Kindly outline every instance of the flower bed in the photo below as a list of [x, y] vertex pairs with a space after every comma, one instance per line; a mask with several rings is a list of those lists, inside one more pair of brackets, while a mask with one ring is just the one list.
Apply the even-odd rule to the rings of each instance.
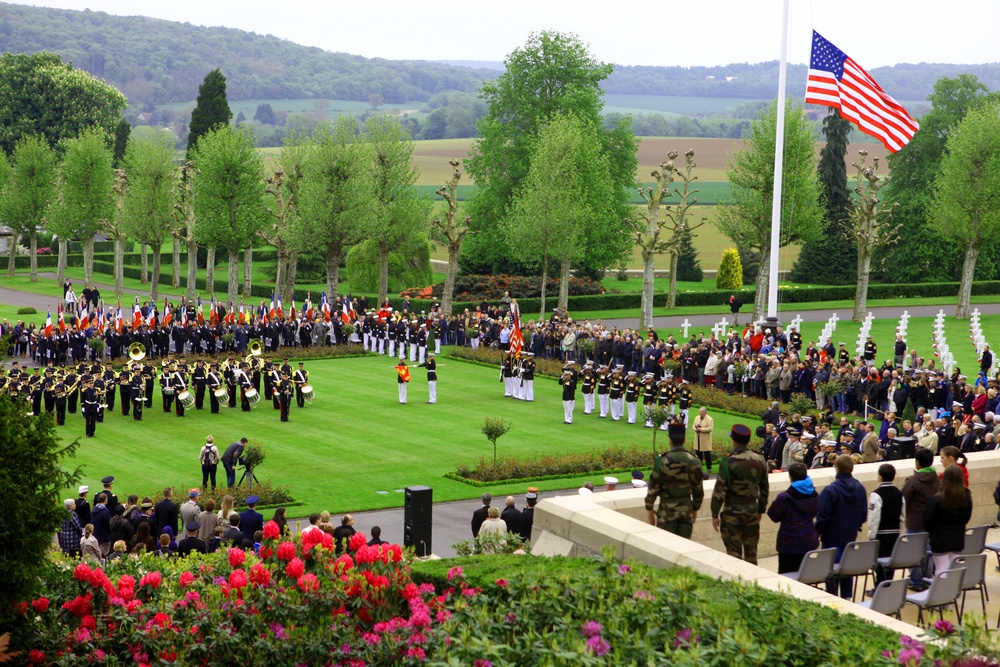
[[[244, 508], [246, 496], [257, 495], [259, 499], [258, 509], [283, 506], [290, 507], [301, 505], [291, 494], [288, 488], [280, 485], [274, 486], [269, 479], [255, 482], [252, 488], [245, 484], [239, 484], [231, 488], [226, 488], [221, 463], [219, 473], [222, 478], [222, 485], [213, 490], [208, 488], [202, 490], [201, 494], [198, 498], [198, 503], [203, 506], [208, 499], [213, 499], [217, 508], [221, 507], [222, 498], [227, 495], [234, 496], [234, 505], [238, 510]], [[187, 496], [186, 487], [174, 484], [174, 499], [182, 503]], [[162, 488], [146, 495], [156, 504], [164, 497]]]
[[334, 556], [332, 538], [319, 530], [281, 542], [276, 524], [268, 522], [260, 556], [238, 549], [182, 559], [126, 558], [103, 569], [54, 557], [37, 597], [19, 603], [12, 644], [31, 664], [244, 665], [450, 665], [710, 664], [827, 665], [953, 664], [960, 655], [997, 655], [990, 638], [939, 624], [933, 632], [947, 639], [936, 646], [905, 638], [834, 610], [739, 583], [717, 581], [681, 568], [662, 571], [636, 564], [574, 559], [492, 556], [412, 563], [397, 545], [366, 546], [362, 533], [350, 538], [351, 555]]
[[[651, 449], [634, 445], [630, 447], [617, 446], [604, 449], [579, 452], [554, 453], [523, 457], [511, 456], [498, 457], [495, 467], [492, 460], [482, 456], [476, 464], [459, 465], [451, 478], [475, 485], [505, 481], [533, 481], [601, 472], [617, 472], [649, 468], [652, 461]], [[663, 443], [668, 442], [664, 436]]]
[[[509, 292], [510, 296], [517, 299], [541, 297], [541, 276], [517, 276], [504, 274], [488, 275], [467, 274], [456, 277], [454, 289], [454, 301], [496, 301], [503, 297], [505, 292]], [[596, 295], [604, 293], [604, 288], [601, 282], [587, 278], [574, 276], [570, 278], [569, 291], [570, 296]], [[425, 288], [411, 288], [400, 293], [401, 297], [428, 299], [432, 297], [438, 299], [442, 298], [444, 287], [444, 281]], [[547, 296], [558, 296], [561, 279], [550, 277], [547, 281]]]

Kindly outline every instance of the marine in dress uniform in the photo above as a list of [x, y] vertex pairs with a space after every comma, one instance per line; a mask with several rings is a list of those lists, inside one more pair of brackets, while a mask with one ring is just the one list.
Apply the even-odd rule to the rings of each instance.
[[611, 379], [611, 374], [607, 366], [602, 364], [598, 369], [597, 378], [597, 395], [600, 408], [599, 418], [606, 418], [610, 408], [610, 402], [609, 395]]
[[622, 374], [623, 370], [623, 366], [618, 366], [612, 374], [609, 386], [609, 392], [610, 410], [613, 421], [619, 421], [624, 413], [624, 399], [625, 381]]
[[570, 362], [564, 365], [562, 376], [560, 378], [560, 383], [562, 387], [562, 396], [564, 411], [564, 424], [572, 424], [573, 417], [573, 413], [575, 406], [575, 396], [579, 375], [575, 368], [575, 362]]
[[625, 382], [625, 396], [624, 400], [627, 411], [627, 424], [636, 424], [637, 405], [642, 386], [636, 371], [628, 371]]
[[533, 384], [536, 365], [533, 352], [524, 352], [521, 364], [521, 382], [523, 382], [523, 389], [521, 399], [529, 402], [533, 402]]
[[584, 365], [583, 369], [580, 375], [581, 379], [581, 390], [584, 400], [584, 407], [583, 414], [587, 415], [593, 412], [595, 405], [594, 391], [596, 386], [596, 375], [593, 369], [593, 361], [588, 360]]
[[427, 357], [427, 361], [423, 363], [418, 364], [418, 367], [424, 367], [427, 369], [428, 391], [428, 404], [436, 404], [436, 384], [437, 380], [435, 354], [431, 353]]

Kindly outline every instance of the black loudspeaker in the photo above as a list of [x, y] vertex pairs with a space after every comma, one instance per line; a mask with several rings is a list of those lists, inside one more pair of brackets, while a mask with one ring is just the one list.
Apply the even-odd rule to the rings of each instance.
[[417, 557], [425, 557], [431, 555], [432, 551], [431, 535], [432, 531], [432, 523], [416, 523], [404, 522], [404, 538], [403, 543], [405, 547], [414, 547]]
[[433, 493], [431, 488], [427, 486], [410, 486], [405, 488], [404, 523], [409, 524], [430, 524], [432, 521], [432, 497]]

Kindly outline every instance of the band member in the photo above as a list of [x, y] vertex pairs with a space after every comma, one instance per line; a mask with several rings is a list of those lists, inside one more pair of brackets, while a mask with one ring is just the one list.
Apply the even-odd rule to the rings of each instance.
[[107, 389], [99, 364], [94, 372], [94, 377], [93, 381], [94, 387], [97, 393], [98, 403], [98, 408], [96, 418], [97, 422], [103, 423]]
[[76, 414], [79, 395], [79, 379], [74, 369], [70, 366], [69, 371], [64, 379], [64, 384], [66, 388], [67, 402], [67, 409], [70, 414]]
[[293, 389], [293, 385], [287, 373], [282, 373], [280, 382], [276, 389], [276, 395], [280, 403], [280, 421], [284, 422], [288, 422]]
[[[271, 357], [268, 357], [263, 367], [262, 371], [263, 375], [264, 399], [269, 400], [273, 400], [273, 391], [275, 384], [275, 378], [273, 374], [275, 366]], [[280, 376], [278, 379], [280, 383]]]
[[113, 369], [113, 364], [107, 363], [103, 372], [103, 378], [106, 392], [104, 401], [107, 405], [107, 410], [112, 413], [115, 409], [116, 393], [116, 375]]
[[235, 377], [240, 389], [241, 410], [248, 413], [251, 409], [250, 402], [246, 392], [252, 388], [252, 383], [250, 378], [248, 365], [244, 362], [239, 364], [239, 368], [235, 369]]
[[50, 413], [54, 412], [55, 407], [54, 402], [54, 390], [56, 382], [52, 366], [45, 369], [45, 374], [42, 380], [42, 385], [45, 411]]
[[204, 400], [207, 382], [207, 372], [204, 366], [204, 362], [200, 357], [196, 362], [195, 368], [192, 375], [192, 380], [195, 390], [195, 406], [196, 410], [202, 410], [204, 406]]
[[207, 378], [207, 387], [209, 392], [210, 408], [211, 414], [218, 414], [220, 405], [217, 397], [215, 391], [221, 388], [223, 383], [219, 373], [219, 367], [217, 363], [212, 363]]
[[118, 387], [120, 395], [121, 407], [121, 414], [124, 416], [129, 416], [132, 402], [131, 397], [131, 384], [132, 376], [127, 369], [127, 367], [123, 367], [118, 377]]
[[134, 374], [132, 379], [131, 386], [132, 414], [135, 421], [141, 421], [143, 409], [146, 401], [145, 390], [147, 381], [138, 369]]
[[295, 373], [294, 381], [295, 387], [296, 401], [298, 408], [303, 408], [305, 404], [304, 398], [302, 392], [302, 387], [308, 384], [308, 372], [304, 368], [304, 363], [300, 362], [298, 364], [299, 368]]
[[176, 365], [164, 365], [159, 381], [161, 387], [161, 391], [163, 411], [167, 413], [171, 412], [174, 397], [176, 390], [174, 384], [174, 375], [173, 370]]
[[86, 437], [94, 437], [96, 430], [96, 419], [99, 406], [97, 392], [91, 381], [85, 387], [83, 393], [82, 409], [86, 425]]
[[271, 399], [274, 410], [280, 410], [280, 404], [279, 387], [281, 383], [282, 372], [277, 364], [273, 364], [270, 373], [271, 377], [272, 393]]
[[[154, 383], [156, 379], [156, 369], [152, 364], [148, 355], [145, 359], [145, 363], [142, 368], [142, 372], [141, 376], [143, 383], [144, 407], [149, 408], [153, 408], [153, 393]], [[141, 413], [139, 418], [141, 420]]]
[[65, 381], [61, 380], [56, 382], [54, 389], [55, 408], [57, 425], [62, 426], [65, 424], [66, 407], [67, 402]]
[[239, 369], [232, 354], [228, 359], [223, 365], [223, 378], [227, 387], [230, 397], [228, 407], [232, 408], [236, 407], [238, 381], [237, 376]]
[[[187, 390], [187, 374], [179, 369], [172, 372], [172, 383], [176, 393], [175, 397], [177, 397], [183, 392]], [[185, 417], [185, 408], [181, 400], [176, 398], [175, 405], [176, 416], [181, 417]], [[175, 363], [174, 368], [178, 368]]]

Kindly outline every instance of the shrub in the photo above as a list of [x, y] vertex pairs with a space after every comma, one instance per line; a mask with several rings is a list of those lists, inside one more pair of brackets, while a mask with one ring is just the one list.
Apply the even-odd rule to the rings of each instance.
[[691, 282], [702, 282], [704, 277], [703, 271], [698, 258], [697, 252], [693, 245], [693, 236], [689, 227], [685, 227], [681, 233], [678, 247], [677, 270], [677, 276], [678, 280]]
[[739, 253], [735, 248], [728, 248], [723, 253], [721, 261], [716, 276], [716, 290], [738, 290], [742, 289], [743, 281], [743, 271]]
[[[477, 305], [481, 301], [497, 301], [503, 297], [505, 292], [509, 292], [512, 298], [520, 299], [537, 299], [541, 293], [541, 276], [516, 276], [504, 274], [492, 275], [467, 274], [459, 276], [455, 280], [454, 296], [456, 301], [471, 301]], [[600, 282], [589, 278], [574, 276], [570, 278], [569, 292], [570, 296], [595, 295], [602, 294], [605, 290]], [[443, 295], [444, 281], [431, 286], [430, 296], [425, 293], [425, 288], [415, 288], [404, 291], [399, 295], [414, 298], [439, 298]], [[558, 295], [561, 279], [550, 277], [547, 281], [547, 297]], [[522, 314], [529, 312], [525, 304], [521, 303]]]
[[[265, 507], [291, 506], [302, 505], [291, 494], [288, 488], [280, 485], [274, 486], [268, 478], [254, 483], [252, 491], [246, 484], [239, 484], [227, 489], [224, 484], [216, 489], [203, 489], [198, 499], [199, 504], [204, 506], [208, 499], [214, 499], [217, 509], [221, 507], [222, 498], [227, 495], [233, 496], [236, 508], [241, 511], [247, 496], [252, 495], [257, 495], [259, 499], [258, 508]], [[179, 503], [184, 502], [187, 496], [186, 490], [190, 485], [174, 485], [174, 500]], [[159, 489], [146, 495], [152, 499], [154, 504], [163, 499], [163, 489]]]
[[33, 315], [37, 314], [37, 310], [33, 307], [22, 307], [17, 310], [17, 315]]
[[633, 444], [629, 447], [615, 446], [603, 449], [580, 452], [557, 453], [526, 456], [499, 456], [495, 464], [486, 457], [481, 457], [477, 463], [459, 465], [454, 476], [464, 481], [489, 482], [575, 476], [600, 472], [630, 470], [650, 467], [653, 461], [649, 450]]
[[[388, 292], [397, 292], [411, 285], [425, 285], [431, 282], [433, 275], [430, 264], [430, 246], [425, 236], [409, 240], [389, 252], [388, 269]], [[378, 293], [379, 268], [377, 244], [369, 240], [352, 247], [347, 256], [347, 276], [353, 290], [365, 293]]]

